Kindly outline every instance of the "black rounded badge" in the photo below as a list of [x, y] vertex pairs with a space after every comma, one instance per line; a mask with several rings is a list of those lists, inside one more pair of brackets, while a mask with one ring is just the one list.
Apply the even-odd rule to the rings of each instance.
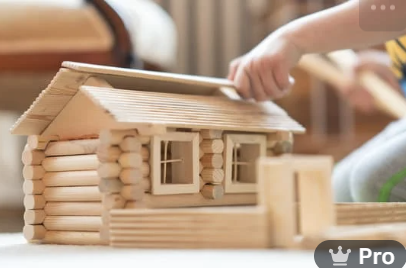
[[316, 264], [320, 268], [329, 268], [346, 267], [350, 268], [371, 267], [381, 268], [385, 267], [396, 268], [402, 268], [406, 262], [406, 251], [403, 245], [396, 241], [336, 241], [330, 240], [332, 241], [326, 241], [322, 243], [316, 248], [314, 256]]

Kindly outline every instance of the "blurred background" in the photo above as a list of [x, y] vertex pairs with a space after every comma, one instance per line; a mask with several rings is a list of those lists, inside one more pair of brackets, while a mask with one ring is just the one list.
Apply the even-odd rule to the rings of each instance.
[[[325, 0], [92, 0], [0, 0], [0, 228], [0, 232], [21, 232], [23, 224], [22, 166], [20, 157], [26, 138], [10, 136], [9, 130], [12, 125], [47, 85], [60, 67], [62, 61], [75, 61], [132, 68], [220, 77], [226, 77], [230, 60], [247, 52], [268, 34], [283, 24], [300, 17], [338, 4], [343, 1]], [[277, 103], [289, 112], [289, 114], [308, 129], [307, 134], [296, 138], [295, 154], [328, 154], [339, 160], [384, 128], [392, 119], [382, 114], [365, 115], [353, 109], [336, 91], [297, 68], [293, 73], [297, 83], [291, 95]]]

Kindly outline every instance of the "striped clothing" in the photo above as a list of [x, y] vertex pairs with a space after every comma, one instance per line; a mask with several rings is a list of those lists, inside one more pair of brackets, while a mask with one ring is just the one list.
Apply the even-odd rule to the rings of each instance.
[[401, 38], [387, 42], [386, 45], [387, 50], [392, 60], [392, 68], [395, 74], [398, 78], [400, 80], [404, 79], [406, 76], [406, 36], [401, 37]]

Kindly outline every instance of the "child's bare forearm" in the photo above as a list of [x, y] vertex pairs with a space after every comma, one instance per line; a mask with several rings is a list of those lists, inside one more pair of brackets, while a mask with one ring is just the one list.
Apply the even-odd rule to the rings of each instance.
[[[341, 49], [354, 48], [361, 48], [382, 43], [386, 41], [397, 37], [406, 33], [406, 30], [398, 31], [393, 31], [391, 28], [386, 31], [366, 31], [361, 28], [360, 23], [360, 5], [359, 0], [353, 0], [339, 6], [297, 20], [278, 30], [275, 34], [284, 36], [300, 49], [304, 53], [323, 53]], [[376, 6], [376, 12], [371, 13], [374, 15], [367, 18], [369, 20], [379, 20], [398, 29], [406, 26], [405, 20], [406, 16], [406, 0], [393, 0], [389, 3], [396, 7], [396, 11], [391, 11], [387, 1], [383, 0], [360, 0], [365, 3], [370, 2]], [[386, 11], [380, 10], [381, 4], [386, 4]]]

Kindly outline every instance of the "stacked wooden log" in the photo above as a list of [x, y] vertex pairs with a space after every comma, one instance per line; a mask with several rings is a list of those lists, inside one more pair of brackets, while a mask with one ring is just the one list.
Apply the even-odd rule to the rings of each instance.
[[221, 199], [224, 195], [224, 171], [223, 167], [224, 163], [223, 157], [224, 147], [224, 143], [222, 139], [223, 131], [211, 130], [200, 130], [200, 172], [201, 194], [207, 199]]
[[269, 237], [267, 234], [267, 228], [266, 213], [264, 209], [259, 207], [255, 208], [229, 208], [171, 209], [158, 209], [148, 210], [144, 209], [130, 210], [113, 210], [111, 213], [111, 245], [115, 247], [156, 248], [184, 248], [188, 249], [201, 248], [227, 248], [231, 249], [244, 248], [267, 248], [269, 244]]
[[117, 130], [106, 130], [101, 133], [100, 138], [100, 145], [98, 149], [97, 156], [100, 163], [98, 170], [98, 174], [100, 178], [99, 188], [103, 195], [103, 208], [101, 237], [104, 242], [109, 242], [110, 209], [124, 209], [128, 203], [136, 203], [141, 205], [146, 192], [150, 192], [151, 184], [149, 176], [150, 172], [149, 157], [150, 153], [149, 148], [150, 138], [138, 136], [136, 130], [125, 130], [121, 131]]
[[58, 141], [58, 137], [48, 137], [30, 136], [22, 156], [22, 160], [25, 166], [23, 171], [25, 196], [24, 203], [26, 210], [24, 217], [25, 221], [24, 234], [26, 239], [31, 242], [40, 241], [48, 243], [65, 244], [101, 244], [99, 233], [101, 226], [101, 196], [98, 189], [99, 179], [96, 171], [98, 164], [96, 153], [99, 140], [94, 139], [67, 141]]
[[277, 156], [282, 155], [288, 153], [292, 153], [293, 149], [293, 144], [294, 140], [293, 135], [291, 132], [286, 132], [281, 131], [273, 133], [267, 135], [267, 156]]

